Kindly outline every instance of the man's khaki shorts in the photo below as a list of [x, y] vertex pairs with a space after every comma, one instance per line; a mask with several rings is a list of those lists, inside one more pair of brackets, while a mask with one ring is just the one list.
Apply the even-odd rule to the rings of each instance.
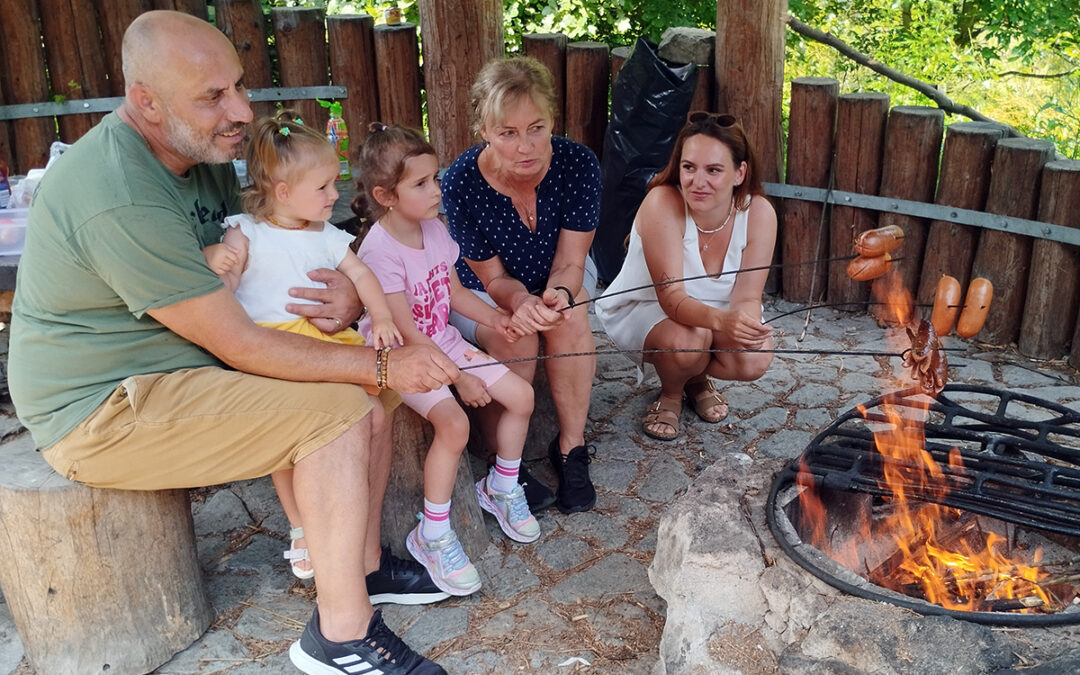
[[359, 421], [373, 408], [373, 401], [361, 387], [347, 384], [295, 382], [268, 378], [213, 367], [128, 377], [91, 415], [60, 441], [42, 452], [45, 459], [61, 476], [96, 487], [149, 490], [202, 486], [257, 477], [285, 469], [334, 440]]

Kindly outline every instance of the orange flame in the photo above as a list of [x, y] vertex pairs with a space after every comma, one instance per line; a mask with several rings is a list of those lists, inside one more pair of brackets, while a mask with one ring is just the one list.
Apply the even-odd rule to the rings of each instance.
[[[911, 595], [921, 594], [927, 601], [952, 609], [973, 611], [986, 609], [989, 601], [1034, 596], [1048, 607], [1052, 603], [1047, 593], [1036, 582], [1047, 574], [1039, 568], [1010, 559], [1000, 552], [1005, 539], [992, 532], [982, 533], [971, 518], [965, 524], [960, 511], [916, 498], [939, 500], [949, 492], [948, 478], [940, 465], [925, 448], [923, 427], [930, 401], [920, 410], [883, 403], [882, 410], [890, 425], [874, 434], [875, 449], [884, 457], [881, 487], [890, 496], [884, 497], [892, 512], [872, 524], [874, 532], [887, 532], [898, 551], [870, 570], [863, 570], [874, 584]], [[804, 535], [812, 544], [849, 568], [858, 571], [860, 559], [867, 568], [868, 553], [874, 546], [872, 537], [865, 538], [861, 555], [838, 554], [825, 534], [825, 510], [811, 483], [801, 482], [800, 506]], [[911, 318], [913, 307], [911, 297], [893, 271], [874, 283], [874, 292], [903, 327]], [[960, 451], [953, 447], [947, 459], [953, 474], [964, 472]], [[1036, 550], [1034, 562], [1038, 562], [1042, 552]], [[859, 526], [869, 533], [869, 522]], [[859, 405], [859, 410], [865, 417], [866, 409]]]

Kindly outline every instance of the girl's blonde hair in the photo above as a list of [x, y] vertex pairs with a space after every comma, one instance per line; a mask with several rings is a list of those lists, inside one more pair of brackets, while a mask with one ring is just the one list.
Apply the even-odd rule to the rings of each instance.
[[350, 207], [358, 216], [377, 219], [383, 216], [387, 210], [374, 197], [374, 189], [379, 186], [392, 193], [403, 176], [407, 160], [416, 156], [429, 155], [437, 156], [436, 151], [420, 132], [405, 127], [374, 122], [369, 125], [369, 136], [361, 148], [355, 196]]
[[482, 68], [470, 90], [474, 121], [474, 130], [477, 134], [489, 120], [499, 124], [504, 118], [507, 106], [527, 96], [554, 121], [556, 97], [550, 71], [536, 59], [524, 55], [492, 60]]
[[274, 187], [277, 182], [288, 182], [294, 179], [323, 155], [336, 156], [333, 147], [323, 134], [305, 125], [296, 111], [286, 109], [271, 117], [263, 117], [255, 123], [246, 156], [248, 175], [252, 183], [243, 193], [243, 206], [245, 211], [260, 219], [272, 214]]

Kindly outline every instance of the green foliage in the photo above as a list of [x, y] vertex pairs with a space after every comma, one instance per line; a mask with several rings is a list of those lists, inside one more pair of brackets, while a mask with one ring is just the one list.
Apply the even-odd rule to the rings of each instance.
[[[1034, 3], [1017, 0], [790, 0], [790, 12], [806, 23], [829, 33], [891, 68], [934, 85], [959, 104], [965, 104], [990, 117], [1012, 125], [1024, 134], [1053, 141], [1063, 155], [1080, 158], [1080, 87], [1080, 16], [1075, 1]], [[839, 79], [842, 91], [883, 91], [889, 94], [893, 104], [934, 105], [922, 95], [851, 62], [832, 49], [789, 31], [785, 67], [785, 81], [802, 76], [824, 76]], [[1063, 77], [1034, 77], [1063, 73]]]
[[661, 2], [654, 0], [504, 0], [505, 37], [509, 48], [514, 51], [520, 46], [522, 34], [561, 32], [571, 40], [589, 40], [603, 42], [611, 46], [630, 44], [640, 35], [658, 41], [663, 31], [671, 26], [711, 27], [715, 25], [717, 5], [715, 0], [685, 0], [681, 3]]

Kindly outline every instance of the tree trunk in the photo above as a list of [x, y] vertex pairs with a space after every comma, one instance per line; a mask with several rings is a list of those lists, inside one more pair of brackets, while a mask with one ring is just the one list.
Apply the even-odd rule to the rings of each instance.
[[[1019, 339], [1019, 351], [1027, 356], [1042, 359], [1058, 359], [1066, 352], [1076, 323], [1077, 307], [1080, 300], [1080, 251], [1078, 247], [1058, 242], [1039, 239], [1033, 242], [1031, 267]], [[1037, 220], [1067, 227], [1080, 228], [1080, 160], [1049, 161], [1043, 169], [1041, 193]], [[1074, 354], [1080, 352], [1074, 339]]]
[[735, 115], [741, 122], [755, 151], [759, 166], [755, 168], [763, 182], [778, 182], [782, 165], [781, 136], [781, 113], [787, 1], [728, 0], [718, 3], [716, 30], [717, 39], [715, 48], [716, 110]]
[[0, 585], [30, 662], [38, 673], [92, 674], [106, 672], [118, 675], [149, 672], [192, 643], [209, 627], [212, 616], [199, 569], [187, 490], [131, 491], [91, 488], [63, 479], [51, 469], [26, 437], [5, 446], [5, 468], [0, 477], [0, 554], [5, 562], [0, 568]]
[[[273, 82], [265, 19], [259, 0], [216, 0], [215, 4], [216, 14], [215, 18], [218, 28], [230, 39], [238, 53], [244, 72], [244, 84], [250, 89], [273, 88]], [[265, 101], [252, 103], [254, 114], [258, 117], [272, 115], [275, 109], [274, 102]]]
[[417, 129], [422, 129], [421, 89], [416, 28], [414, 24], [404, 22], [399, 24], [389, 25], [384, 24], [375, 26], [375, 46], [380, 120], [386, 124], [396, 124]]
[[[944, 113], [939, 109], [915, 106], [897, 106], [892, 109], [886, 126], [883, 170], [879, 196], [931, 203], [934, 197], [943, 132]], [[879, 226], [897, 225], [905, 231], [904, 243], [892, 256], [898, 259], [893, 265], [904, 288], [914, 295], [918, 286], [921, 262], [927, 234], [928, 224], [926, 219], [885, 212], [879, 218]], [[895, 318], [891, 309], [882, 305], [871, 305], [871, 313], [881, 320], [892, 322]]]
[[596, 42], [574, 42], [567, 45], [566, 79], [571, 84], [566, 93], [566, 136], [588, 147], [599, 157], [601, 157], [608, 112], [608, 92], [610, 72], [608, 45]]
[[[406, 535], [418, 524], [415, 514], [423, 511], [424, 489], [424, 462], [435, 431], [429, 422], [402, 404], [395, 412], [393, 426], [393, 461], [382, 514], [382, 538], [399, 557], [410, 558], [405, 546]], [[465, 551], [473, 561], [477, 561], [491, 541], [483, 520], [483, 514], [477, 501], [474, 478], [470, 469], [467, 454], [463, 452], [459, 463], [453, 490], [450, 518], [452, 527], [460, 540]]]
[[136, 17], [153, 8], [149, 0], [93, 0], [100, 27], [111, 96], [125, 96], [125, 87], [122, 69], [122, 39], [127, 28]]
[[[70, 100], [104, 97], [108, 94], [108, 82], [97, 20], [91, 0], [40, 0], [41, 15], [44, 43], [50, 47], [46, 53], [52, 90]], [[67, 143], [73, 143], [94, 126], [103, 117], [102, 113], [65, 115], [57, 117], [61, 140]]]
[[[889, 106], [888, 94], [872, 92], [841, 95], [838, 99], [834, 165], [835, 169], [834, 186], [836, 190], [872, 195], [879, 192], [885, 129]], [[852, 255], [855, 236], [877, 226], [877, 211], [837, 205], [832, 208], [830, 224], [829, 257], [835, 258]], [[827, 295], [828, 303], [852, 303], [843, 309], [850, 311], [865, 311], [870, 289], [869, 283], [852, 281], [846, 274], [847, 260], [830, 262]]]
[[[809, 77], [792, 80], [786, 183], [793, 185], [816, 188], [828, 188], [832, 160], [839, 82], [830, 78]], [[813, 262], [824, 257], [829, 249], [828, 230], [823, 216], [825, 205], [819, 202], [791, 199], [784, 206], [785, 215], [782, 242], [782, 286], [785, 299], [795, 302], [813, 304], [825, 296], [827, 281], [827, 264]]]
[[[46, 76], [45, 56], [42, 47], [37, 1], [33, 0], [7, 0], [3, 10], [3, 19], [0, 23], [0, 37], [4, 62], [0, 67], [6, 67], [7, 73], [5, 94], [8, 104], [40, 103], [49, 100], [49, 88]], [[31, 117], [12, 120], [14, 147], [12, 172], [24, 174], [32, 168], [43, 168], [47, 162], [51, 143], [56, 139], [54, 117]]]
[[504, 54], [504, 48], [501, 0], [477, 0], [465, 3], [447, 3], [442, 0], [419, 0], [419, 8], [424, 67], [423, 71], [427, 100], [430, 140], [436, 150], [440, 166], [446, 167], [462, 152], [474, 143], [471, 115], [463, 113], [469, 110], [470, 90], [474, 80], [485, 63]]
[[556, 97], [553, 130], [554, 135], [562, 135], [565, 130], [566, 60], [567, 39], [565, 35], [557, 33], [549, 34], [534, 34], [524, 35], [522, 41], [522, 49], [523, 53], [536, 59], [546, 66], [551, 73]]
[[[327, 46], [325, 40], [325, 14], [322, 8], [289, 7], [272, 9], [271, 14], [276, 42], [281, 87], [301, 87], [324, 86], [329, 84]], [[286, 106], [298, 110], [305, 124], [321, 132], [325, 128], [330, 113], [321, 107], [316, 100], [286, 101]]]
[[[990, 169], [997, 143], [1006, 133], [1004, 126], [983, 122], [964, 122], [950, 125], [947, 129], [935, 204], [979, 211], [984, 209], [991, 175]], [[961, 288], [966, 288], [970, 278], [971, 265], [978, 245], [979, 228], [943, 221], [931, 221], [927, 238], [919, 288], [916, 299], [921, 304], [933, 304], [937, 285], [942, 275], [951, 275], [959, 281]], [[930, 310], [923, 312], [929, 317]]]
[[378, 95], [375, 75], [374, 20], [369, 14], [355, 15], [339, 15], [327, 17], [327, 26], [332, 79], [334, 84], [346, 86], [348, 90], [348, 97], [342, 101], [344, 119], [352, 141], [350, 161], [355, 164], [360, 145], [367, 137], [369, 124], [378, 121]]
[[[983, 328], [976, 337], [981, 341], [1004, 346], [1018, 339], [1030, 266], [1032, 239], [1026, 236], [995, 230], [984, 230], [981, 235], [972, 270], [972, 277], [986, 277], [994, 286], [993, 302]], [[998, 142], [992, 166], [992, 174], [985, 212], [1034, 220], [1037, 214], [1040, 179], [1044, 165], [1054, 157], [1054, 146], [1050, 142], [1025, 138], [1008, 138]]]

